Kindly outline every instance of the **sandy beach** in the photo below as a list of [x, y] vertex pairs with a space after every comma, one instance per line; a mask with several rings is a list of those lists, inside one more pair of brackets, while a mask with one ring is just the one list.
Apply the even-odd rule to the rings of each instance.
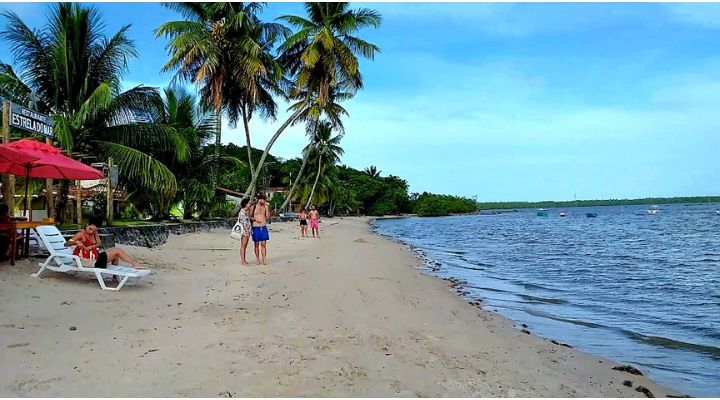
[[[473, 305], [453, 292], [448, 282], [421, 274], [416, 257], [398, 244], [370, 233], [365, 217], [325, 220], [322, 240], [300, 239], [295, 223], [272, 223], [268, 267], [239, 265], [238, 244], [224, 230], [170, 237], [166, 245], [151, 249], [121, 246], [155, 270], [148, 280], [117, 292], [101, 291], [96, 281], [49, 272], [40, 280], [29, 276], [37, 267], [37, 259], [23, 260], [13, 267], [3, 264], [0, 268], [0, 396], [136, 397], [293, 396], [483, 397], [496, 396], [549, 397], [646, 397], [634, 389], [641, 384], [659, 397], [674, 393], [642, 377], [611, 369], [618, 364], [525, 333], [511, 321]], [[622, 385], [628, 379], [634, 387]]]

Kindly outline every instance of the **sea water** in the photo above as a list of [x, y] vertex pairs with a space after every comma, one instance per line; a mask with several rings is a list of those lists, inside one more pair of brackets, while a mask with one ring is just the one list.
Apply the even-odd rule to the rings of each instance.
[[[637, 366], [657, 382], [693, 396], [720, 397], [720, 216], [714, 212], [720, 205], [661, 205], [657, 214], [648, 215], [648, 206], [584, 207], [549, 210], [547, 217], [539, 217], [533, 209], [499, 214], [432, 218], [413, 218], [375, 221], [375, 231], [407, 243], [428, 261], [421, 268], [428, 273], [444, 278], [453, 277], [465, 280], [469, 297], [482, 299], [485, 309], [494, 310], [520, 323], [527, 323], [534, 334], [559, 340], [587, 352]], [[585, 213], [598, 213], [597, 218], [587, 218]]]

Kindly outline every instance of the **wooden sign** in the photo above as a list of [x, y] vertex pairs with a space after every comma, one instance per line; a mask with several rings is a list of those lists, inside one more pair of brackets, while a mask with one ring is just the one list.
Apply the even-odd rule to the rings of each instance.
[[14, 103], [10, 103], [9, 125], [21, 129], [50, 138], [54, 138], [54, 120], [48, 116], [31, 110]]

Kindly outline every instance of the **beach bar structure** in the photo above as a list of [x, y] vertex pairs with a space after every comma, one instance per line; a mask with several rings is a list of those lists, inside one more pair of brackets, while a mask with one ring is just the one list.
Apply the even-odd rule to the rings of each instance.
[[[52, 215], [54, 208], [54, 190], [53, 179], [76, 180], [77, 189], [75, 194], [76, 218], [79, 224], [82, 216], [82, 193], [80, 180], [99, 179], [103, 178], [103, 173], [83, 163], [65, 155], [62, 151], [52, 146], [52, 140], [54, 136], [54, 122], [52, 118], [9, 101], [3, 99], [2, 122], [3, 127], [2, 136], [2, 146], [5, 150], [25, 154], [25, 158], [16, 155], [3, 158], [0, 162], [0, 171], [3, 175], [2, 186], [3, 199], [11, 210], [15, 209], [14, 181], [13, 176], [21, 176], [25, 178], [24, 213], [32, 221], [33, 215], [32, 199], [28, 192], [30, 178], [46, 178], [45, 204], [48, 216]], [[44, 142], [28, 139], [22, 139], [10, 142], [10, 130], [11, 126], [45, 138]], [[111, 191], [108, 184], [108, 197], [111, 198]], [[109, 204], [113, 204], [112, 199]]]

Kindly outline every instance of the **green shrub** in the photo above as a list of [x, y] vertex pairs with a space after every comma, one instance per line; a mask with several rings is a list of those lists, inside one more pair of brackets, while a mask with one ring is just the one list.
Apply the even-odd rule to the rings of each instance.
[[420, 216], [440, 216], [454, 214], [460, 214], [469, 213], [477, 211], [477, 205], [475, 200], [458, 196], [444, 195], [439, 195], [425, 192], [418, 196], [412, 203], [412, 212]]

